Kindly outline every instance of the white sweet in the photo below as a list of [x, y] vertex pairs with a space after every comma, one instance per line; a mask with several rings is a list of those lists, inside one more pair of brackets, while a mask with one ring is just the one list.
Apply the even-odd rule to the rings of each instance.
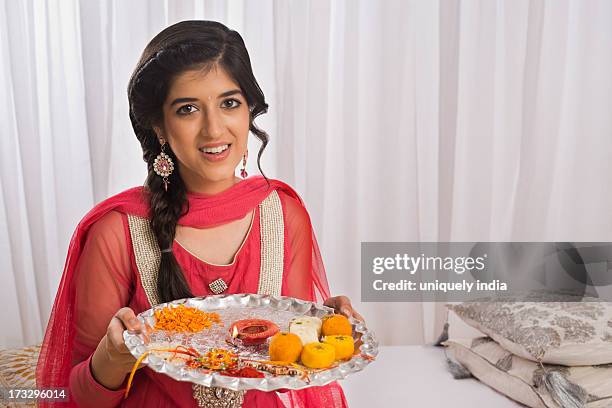
[[318, 342], [320, 337], [321, 331], [322, 322], [320, 318], [309, 316], [302, 316], [291, 319], [289, 327], [289, 332], [295, 334], [299, 336], [301, 340], [303, 345], [313, 342]]
[[322, 325], [322, 321], [320, 318], [312, 316], [301, 316], [293, 318], [290, 322], [290, 325], [301, 325], [314, 327], [316, 330], [318, 335], [320, 335]]
[[294, 326], [296, 325], [290, 327], [290, 333], [297, 335], [300, 339], [303, 345], [314, 342], [318, 342], [319, 338], [317, 335], [316, 331], [313, 327], [303, 326]]

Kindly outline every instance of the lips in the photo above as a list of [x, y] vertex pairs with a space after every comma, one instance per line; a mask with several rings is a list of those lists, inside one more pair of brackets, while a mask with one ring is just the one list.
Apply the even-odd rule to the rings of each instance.
[[221, 143], [208, 144], [199, 148], [199, 150], [205, 159], [212, 162], [217, 162], [223, 160], [229, 156], [230, 151], [232, 147], [231, 143], [219, 142]]
[[229, 144], [225, 144], [215, 147], [205, 147], [201, 148], [201, 151], [205, 153], [208, 153], [217, 154], [222, 152], [228, 148], [229, 148]]
[[201, 146], [200, 149], [205, 148], [212, 147], [216, 147], [224, 145], [229, 145], [232, 143], [230, 142], [223, 142], [223, 141], [221, 142], [211, 143]]

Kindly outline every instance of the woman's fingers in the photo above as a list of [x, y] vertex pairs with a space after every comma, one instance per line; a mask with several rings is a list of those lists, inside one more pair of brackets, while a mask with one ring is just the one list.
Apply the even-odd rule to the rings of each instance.
[[324, 303], [324, 305], [333, 308], [337, 313], [346, 314], [351, 312], [351, 308], [350, 301], [346, 296], [338, 296], [334, 297], [329, 297]]
[[136, 334], [141, 334], [145, 337], [145, 341], [148, 341], [148, 332], [150, 328], [148, 325], [144, 325], [136, 316], [134, 312], [131, 308], [126, 307], [119, 310], [115, 316], [121, 321], [125, 329]]
[[[333, 308], [337, 311], [340, 312], [340, 307], [344, 304], [346, 304], [348, 299], [347, 297], [343, 296], [336, 296], [334, 297], [329, 297], [324, 303], [324, 305]], [[351, 301], [348, 301], [349, 305]]]
[[123, 334], [125, 327], [121, 320], [117, 316], [113, 316], [107, 330], [107, 337], [110, 342], [112, 346], [117, 352], [122, 353], [130, 353], [126, 346], [123, 339]]
[[341, 313], [347, 317], [351, 317], [362, 322], [366, 322], [365, 321], [362, 315], [360, 314], [349, 304], [350, 305], [345, 305], [341, 306]]
[[338, 296], [336, 299], [336, 310], [347, 317], [351, 317], [353, 311], [351, 303], [349, 298], [345, 296]]
[[353, 308], [349, 298], [345, 296], [337, 296], [328, 298], [324, 303], [324, 305], [334, 308], [336, 312], [344, 315], [347, 317], [352, 317], [363, 322], [364, 318]]
[[115, 315], [124, 325], [125, 329], [133, 331], [137, 331], [142, 329], [142, 325], [131, 308], [125, 307], [118, 311]]
[[356, 333], [355, 344], [354, 342], [355, 349], [354, 354], [359, 354], [359, 351], [362, 344], [363, 346], [363, 343], [361, 339], [362, 336], [361, 333]]
[[122, 353], [129, 353], [129, 351], [125, 345], [123, 335], [124, 330], [127, 330], [135, 332], [142, 332], [144, 335], [144, 328], [140, 321], [136, 317], [135, 312], [130, 308], [126, 307], [119, 310], [113, 317], [108, 327], [107, 334], [108, 338], [116, 349], [118, 351]]
[[347, 317], [351, 317], [353, 314], [353, 310], [351, 305], [349, 304], [341, 304], [339, 308], [340, 313]]
[[354, 309], [353, 310], [353, 317], [358, 320], [362, 322], [363, 323], [365, 323], [365, 320], [361, 314], [359, 313]]
[[[121, 309], [114, 315], [109, 324], [107, 331], [107, 342], [110, 343], [108, 351], [112, 358], [119, 365], [123, 367], [128, 371], [132, 369], [135, 359], [130, 352], [124, 342], [123, 334], [125, 330], [137, 332], [141, 332], [148, 337], [142, 324], [136, 317], [134, 311], [130, 308], [125, 307]], [[140, 363], [138, 368], [144, 367], [144, 364]]]

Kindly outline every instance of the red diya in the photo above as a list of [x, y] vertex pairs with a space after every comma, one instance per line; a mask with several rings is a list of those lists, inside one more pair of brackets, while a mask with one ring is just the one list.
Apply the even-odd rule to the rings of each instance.
[[243, 345], [250, 346], [263, 344], [266, 340], [268, 338], [280, 331], [279, 327], [274, 323], [270, 321], [261, 319], [246, 319], [234, 322], [231, 326], [229, 330], [232, 339], [240, 339]]

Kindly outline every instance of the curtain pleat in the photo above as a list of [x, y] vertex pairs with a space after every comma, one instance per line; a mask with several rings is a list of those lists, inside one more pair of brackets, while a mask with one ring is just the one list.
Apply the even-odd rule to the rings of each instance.
[[[0, 346], [12, 346], [37, 342], [41, 338], [59, 280], [70, 236], [79, 219], [97, 202], [128, 187], [142, 184], [147, 172], [129, 122], [126, 88], [131, 71], [147, 42], [165, 26], [184, 19], [215, 19], [241, 32], [249, 50], [254, 71], [271, 109], [256, 121], [271, 137], [261, 162], [266, 175], [292, 184], [306, 201], [317, 233], [333, 294], [348, 295], [385, 345], [430, 343], [437, 335], [445, 318], [443, 303], [360, 303], [360, 242], [365, 241], [606, 241], [612, 239], [612, 192], [607, 186], [612, 167], [612, 75], [612, 3], [604, 0], [433, 1], [199, 0], [81, 1], [0, 1], [0, 226], [7, 232], [0, 238], [2, 286], [0, 290], [7, 311], [0, 316]], [[249, 140], [248, 173], [256, 174], [257, 139]]]

